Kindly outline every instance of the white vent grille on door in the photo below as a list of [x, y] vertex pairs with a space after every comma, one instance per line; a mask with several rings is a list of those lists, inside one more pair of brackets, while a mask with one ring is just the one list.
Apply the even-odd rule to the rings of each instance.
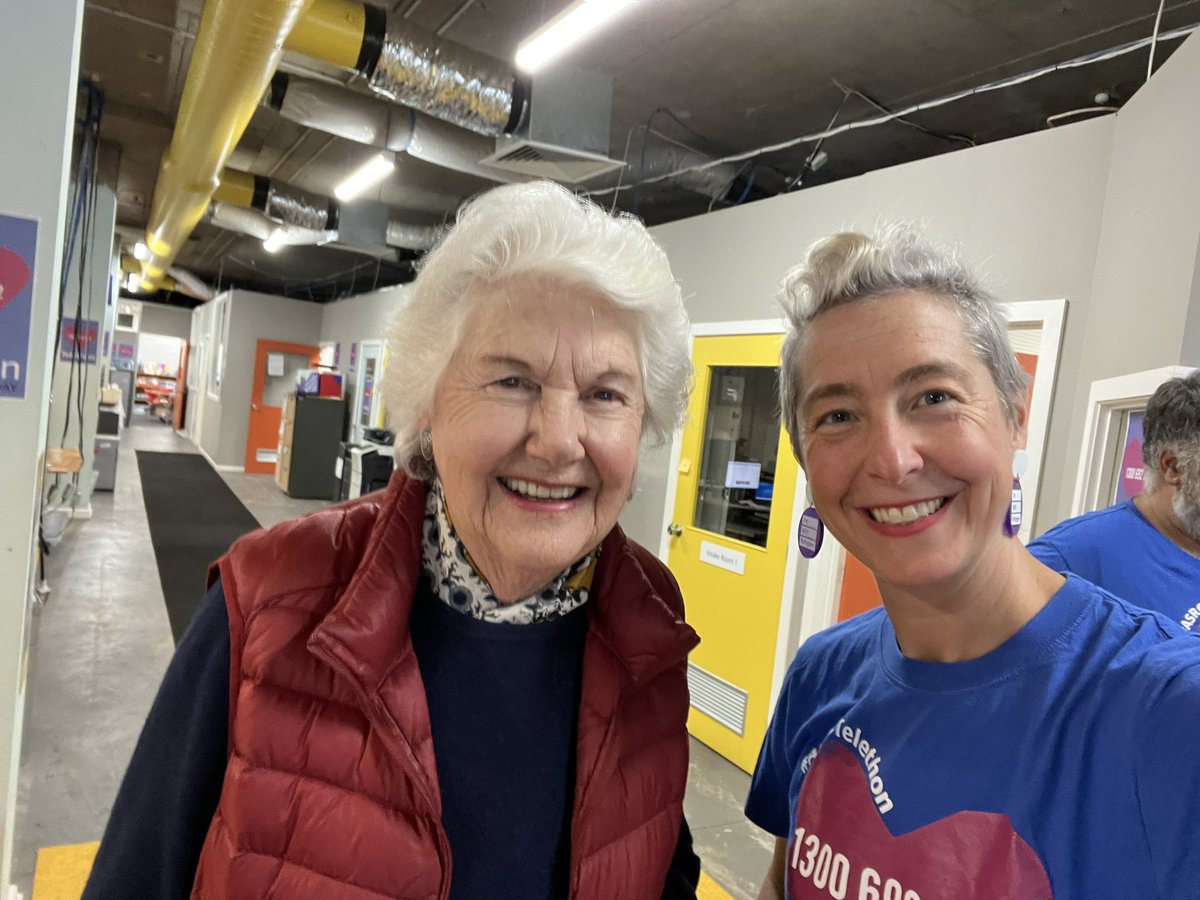
[[749, 693], [689, 662], [688, 667], [688, 682], [692, 706], [732, 730], [740, 736], [744, 736], [746, 708]]

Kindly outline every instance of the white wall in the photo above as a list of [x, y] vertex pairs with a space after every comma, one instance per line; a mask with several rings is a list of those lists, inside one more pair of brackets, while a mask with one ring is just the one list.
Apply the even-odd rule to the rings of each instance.
[[[1068, 324], [1057, 384], [1058, 397], [1086, 396], [1088, 382], [1080, 379], [1083, 332], [1077, 325], [1088, 313], [1115, 120], [1110, 117], [950, 153], [748, 205], [653, 228], [682, 284], [690, 317], [697, 323], [778, 317], [773, 297], [779, 280], [817, 238], [845, 228], [871, 229], [880, 220], [918, 220], [932, 239], [959, 243], [968, 259], [982, 266], [992, 289], [1005, 301], [1068, 298]], [[665, 500], [667, 452], [644, 453], [639, 475], [639, 492], [622, 517], [622, 525], [636, 539], [657, 549]], [[1044, 479], [1036, 522], [1052, 523], [1066, 508], [1073, 479], [1065, 477], [1059, 485], [1050, 473]], [[1070, 417], [1051, 418], [1046, 473], [1067, 471]]]
[[5, 14], [0, 33], [0, 116], [5, 136], [0, 142], [0, 172], [6, 173], [0, 205], [3, 214], [38, 220], [37, 249], [32, 282], [32, 307], [23, 399], [0, 398], [0, 457], [6, 464], [0, 479], [0, 645], [0, 892], [7, 893], [10, 884], [18, 768], [27, 672], [33, 562], [49, 403], [52, 346], [67, 199], [67, 176], [74, 119], [83, 0], [64, 0], [37, 7], [36, 15]]

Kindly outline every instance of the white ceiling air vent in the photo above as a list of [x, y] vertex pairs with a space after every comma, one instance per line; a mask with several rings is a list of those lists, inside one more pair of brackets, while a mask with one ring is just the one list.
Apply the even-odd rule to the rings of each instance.
[[582, 182], [625, 165], [621, 161], [608, 158], [604, 155], [547, 144], [525, 138], [502, 135], [497, 138], [497, 149], [495, 153], [485, 158], [480, 162], [491, 167], [533, 177], [542, 177], [557, 181], [576, 183]]
[[541, 177], [569, 183], [579, 183], [623, 166], [623, 162], [608, 158], [612, 97], [612, 80], [609, 76], [561, 65], [538, 72], [532, 83], [528, 108], [521, 124], [514, 134], [497, 136], [495, 152], [481, 161], [483, 165], [529, 177]]

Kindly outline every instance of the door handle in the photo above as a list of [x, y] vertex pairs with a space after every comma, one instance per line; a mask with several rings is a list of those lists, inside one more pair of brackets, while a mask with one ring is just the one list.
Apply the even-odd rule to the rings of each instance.
[[677, 537], [681, 536], [683, 530], [681, 526], [674, 524], [672, 524], [667, 527], [667, 532], [670, 536]]

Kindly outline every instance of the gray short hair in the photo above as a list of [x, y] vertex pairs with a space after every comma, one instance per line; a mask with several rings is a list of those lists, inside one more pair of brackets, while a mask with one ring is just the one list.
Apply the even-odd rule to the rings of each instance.
[[1200, 369], [1184, 377], [1170, 379], [1158, 387], [1148, 402], [1143, 425], [1143, 460], [1146, 466], [1144, 481], [1147, 489], [1155, 488], [1159, 479], [1158, 463], [1163, 451], [1171, 451], [1185, 466], [1194, 467], [1200, 455]]
[[893, 223], [871, 236], [855, 232], [840, 232], [820, 240], [811, 247], [805, 260], [783, 278], [778, 298], [790, 326], [781, 353], [780, 394], [782, 416], [797, 458], [801, 459], [801, 436], [797, 405], [803, 393], [800, 372], [811, 322], [830, 309], [872, 298], [917, 291], [947, 300], [958, 313], [971, 348], [989, 371], [1006, 417], [1015, 424], [1018, 410], [1024, 399], [1028, 379], [1011, 350], [1006, 317], [995, 299], [955, 253], [938, 250], [924, 241], [914, 225]]
[[476, 197], [460, 211], [456, 225], [425, 258], [407, 301], [392, 321], [388, 334], [389, 358], [383, 389], [391, 426], [395, 431], [396, 462], [411, 474], [424, 474], [415, 462], [419, 446], [418, 421], [432, 404], [436, 388], [461, 338], [463, 326], [484, 295], [480, 288], [494, 287], [521, 276], [547, 277], [594, 290], [634, 316], [644, 393], [643, 435], [664, 443], [683, 419], [690, 383], [689, 323], [680, 292], [665, 253], [639, 220], [624, 214], [610, 215], [594, 203], [546, 180], [497, 187]]

